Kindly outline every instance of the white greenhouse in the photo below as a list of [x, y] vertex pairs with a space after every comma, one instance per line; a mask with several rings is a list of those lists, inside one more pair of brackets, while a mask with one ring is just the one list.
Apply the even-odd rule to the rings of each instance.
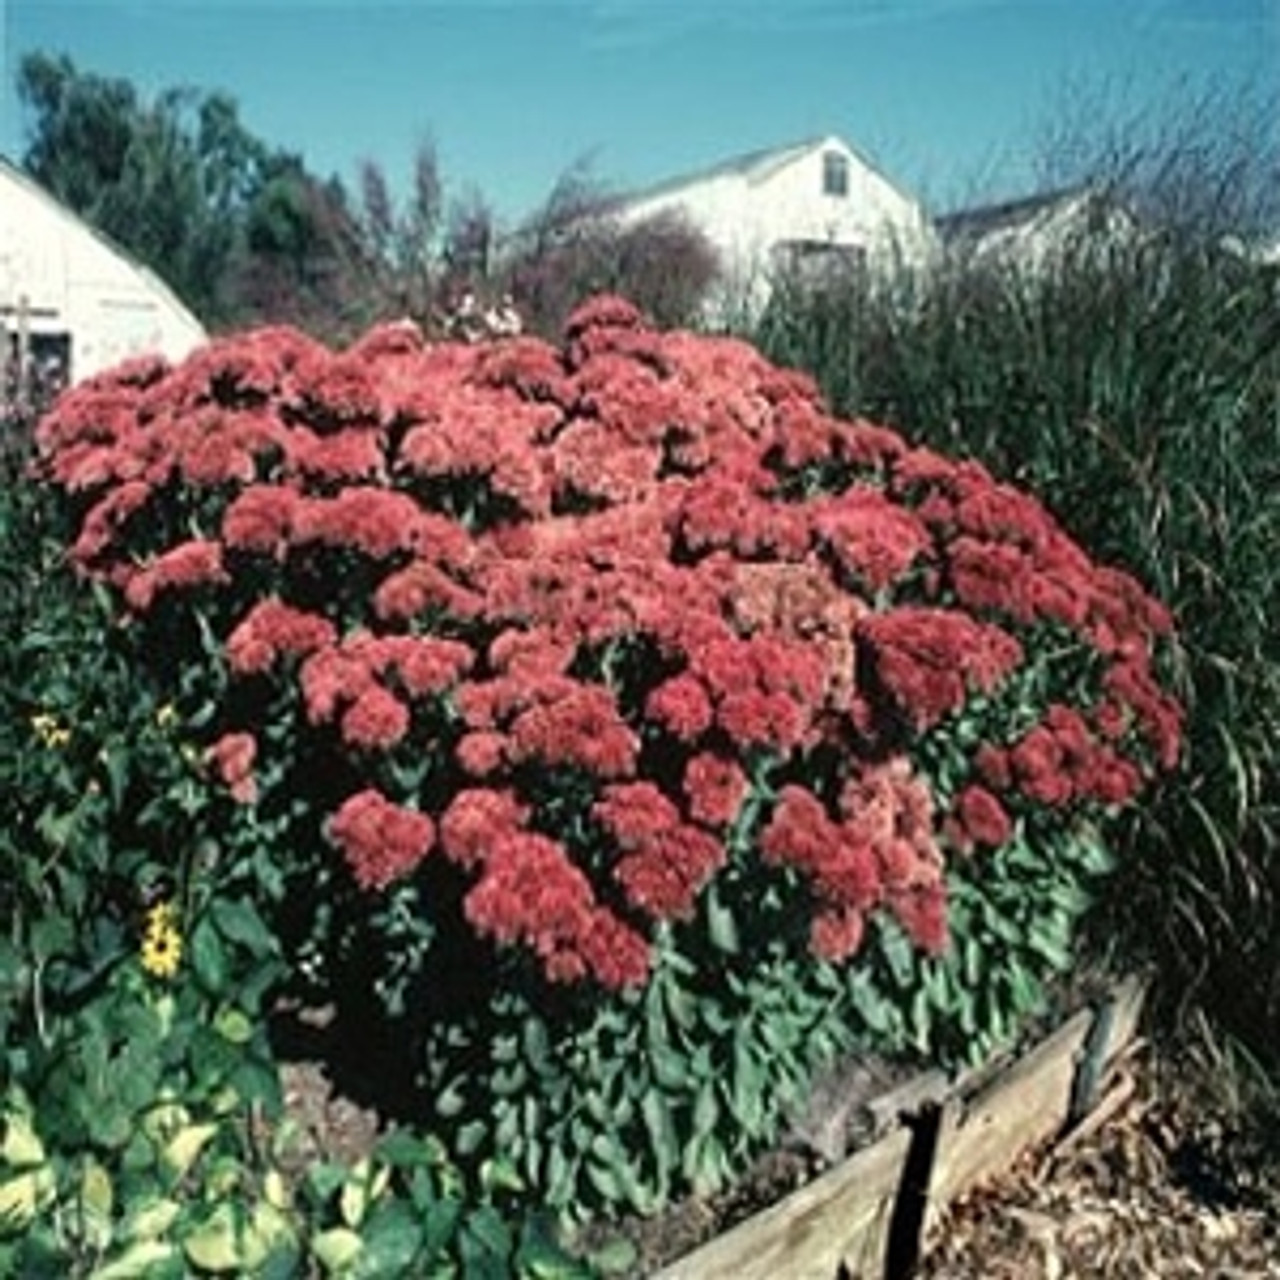
[[204, 328], [161, 279], [65, 207], [18, 168], [0, 157], [0, 320], [4, 327], [3, 363], [10, 371], [18, 366], [20, 352], [40, 374], [55, 370], [58, 381], [76, 382], [132, 356], [157, 352], [176, 362], [207, 339]]

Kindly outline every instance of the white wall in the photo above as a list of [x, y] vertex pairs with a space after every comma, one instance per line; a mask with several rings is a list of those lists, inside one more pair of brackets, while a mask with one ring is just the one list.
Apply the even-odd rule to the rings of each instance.
[[8, 334], [16, 331], [21, 300], [25, 297], [31, 333], [68, 333], [71, 338], [71, 377], [74, 382], [135, 355], [157, 352], [177, 361], [206, 340], [205, 330], [162, 281], [117, 249], [22, 175], [0, 163], [0, 317]]
[[[758, 305], [767, 297], [772, 247], [786, 241], [809, 241], [862, 249], [873, 268], [900, 259], [916, 260], [932, 249], [933, 231], [920, 206], [869, 167], [838, 139], [832, 138], [803, 149], [769, 169], [759, 165], [746, 172], [718, 173], [626, 202], [620, 213], [630, 223], [661, 212], [682, 211], [706, 234], [719, 253], [724, 276], [723, 292]], [[836, 150], [847, 159], [849, 189], [844, 197], [823, 193], [823, 155]]]

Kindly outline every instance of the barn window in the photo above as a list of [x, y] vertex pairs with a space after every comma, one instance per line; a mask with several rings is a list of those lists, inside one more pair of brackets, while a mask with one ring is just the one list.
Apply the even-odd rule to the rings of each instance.
[[849, 174], [847, 157], [838, 151], [828, 151], [823, 154], [823, 193], [830, 196], [847, 197]]

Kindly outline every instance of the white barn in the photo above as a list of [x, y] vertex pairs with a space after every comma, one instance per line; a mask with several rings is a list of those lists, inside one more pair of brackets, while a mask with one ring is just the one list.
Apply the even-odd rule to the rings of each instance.
[[1117, 198], [1100, 189], [1082, 186], [966, 209], [940, 217], [935, 224], [941, 241], [950, 251], [972, 261], [1015, 267], [1034, 275], [1062, 261], [1065, 253], [1079, 253], [1086, 245], [1100, 253], [1136, 243], [1142, 229], [1138, 218]]
[[831, 135], [773, 149], [754, 152], [620, 198], [613, 211], [627, 223], [664, 213], [681, 212], [707, 236], [719, 255], [723, 278], [719, 307], [756, 309], [762, 304], [779, 272], [795, 272], [815, 281], [840, 270], [864, 270], [922, 260], [935, 246], [934, 228], [918, 201], [897, 187], [839, 137]]
[[35, 360], [57, 360], [72, 383], [137, 354], [157, 353], [177, 361], [208, 338], [201, 324], [161, 279], [57, 201], [20, 169], [0, 157], [0, 318], [4, 331], [3, 360], [10, 359], [24, 343]]

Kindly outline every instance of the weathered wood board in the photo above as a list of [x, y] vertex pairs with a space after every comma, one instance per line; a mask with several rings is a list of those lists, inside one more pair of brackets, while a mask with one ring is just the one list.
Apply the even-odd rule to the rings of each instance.
[[969, 1100], [952, 1099], [943, 1107], [930, 1186], [930, 1226], [951, 1202], [977, 1185], [1003, 1173], [1022, 1152], [1058, 1135], [1067, 1120], [1079, 1055], [1095, 1019], [1092, 1010], [1077, 1014]]
[[911, 1139], [909, 1131], [902, 1127], [775, 1204], [657, 1273], [653, 1280], [833, 1280], [843, 1263], [850, 1280], [881, 1280], [890, 1224]]

